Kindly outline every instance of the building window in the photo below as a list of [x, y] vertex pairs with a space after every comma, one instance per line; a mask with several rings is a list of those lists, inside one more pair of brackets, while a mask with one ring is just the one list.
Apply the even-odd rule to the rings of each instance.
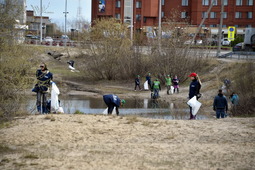
[[242, 4], [242, 0], [236, 0], [236, 4], [237, 6], [241, 6]]
[[116, 13], [115, 16], [116, 19], [120, 19], [120, 14]]
[[216, 18], [216, 12], [211, 12], [210, 14], [210, 18]]
[[247, 5], [249, 6], [253, 6], [253, 0], [247, 0]]
[[144, 17], [143, 20], [144, 23], [146, 23], [147, 19], [147, 17]]
[[213, 5], [216, 6], [218, 5], [218, 0], [213, 0]]
[[209, 5], [209, 0], [202, 0], [202, 5], [207, 6]]
[[161, 5], [165, 5], [165, 0], [161, 0]]
[[188, 6], [188, 0], [182, 0], [182, 6]]
[[142, 6], [142, 2], [141, 1], [137, 1], [136, 4], [136, 8], [141, 8]]
[[227, 17], [227, 12], [223, 12], [223, 18], [226, 19]]
[[121, 1], [116, 1], [116, 8], [120, 8], [121, 6]]
[[136, 14], [136, 21], [141, 21], [141, 15], [140, 14]]
[[235, 18], [242, 18], [242, 13], [240, 12], [235, 12]]
[[222, 25], [223, 28], [226, 28], [228, 26], [226, 25]]
[[181, 12], [181, 18], [187, 18], [187, 12]]
[[252, 25], [248, 25], [245, 27], [250, 28], [252, 27]]
[[234, 27], [238, 28], [240, 26], [238, 25], [234, 25]]
[[208, 16], [207, 12], [202, 12], [202, 18], [208, 18]]
[[164, 11], [161, 12], [161, 17], [164, 17]]
[[227, 6], [228, 4], [228, 0], [224, 0], [223, 4], [224, 2], [224, 6]]
[[250, 12], [247, 12], [247, 17], [248, 19], [252, 19], [252, 14], [254, 13]]
[[215, 25], [210, 25], [210, 27], [218, 27]]

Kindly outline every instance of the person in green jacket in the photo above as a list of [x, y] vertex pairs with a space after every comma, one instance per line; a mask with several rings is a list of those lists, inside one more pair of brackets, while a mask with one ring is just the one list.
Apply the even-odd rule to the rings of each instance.
[[171, 79], [170, 75], [167, 75], [166, 79], [164, 80], [166, 80], [167, 92], [168, 95], [171, 93], [169, 92], [171, 88], [172, 83], [172, 79]]
[[160, 81], [157, 79], [153, 82], [151, 91], [153, 91], [153, 96], [152, 94], [153, 99], [155, 99], [159, 97], [159, 91], [161, 90]]

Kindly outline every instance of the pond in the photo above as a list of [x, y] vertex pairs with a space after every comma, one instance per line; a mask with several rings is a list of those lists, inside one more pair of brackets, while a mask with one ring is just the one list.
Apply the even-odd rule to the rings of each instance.
[[[187, 104], [183, 103], [169, 103], [161, 101], [157, 101], [149, 99], [129, 98], [131, 99], [126, 99], [126, 103], [124, 107], [119, 108], [120, 115], [135, 115], [148, 118], [163, 119], [184, 119], [184, 120], [189, 118], [189, 108]], [[102, 114], [107, 107], [102, 98], [95, 98], [80, 96], [60, 96], [60, 104], [63, 108], [65, 113], [72, 114], [78, 111], [87, 114]], [[25, 107], [32, 114], [36, 113], [36, 97], [34, 96], [33, 98], [29, 98], [28, 103]], [[198, 111], [197, 119], [209, 119], [211, 116], [201, 114], [200, 115]]]

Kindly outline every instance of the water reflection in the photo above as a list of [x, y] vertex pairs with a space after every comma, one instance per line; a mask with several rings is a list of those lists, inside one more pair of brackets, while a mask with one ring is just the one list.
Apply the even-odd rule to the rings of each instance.
[[[185, 103], [169, 103], [161, 101], [148, 99], [140, 99], [134, 98], [132, 99], [127, 99], [124, 107], [120, 108], [120, 115], [136, 115], [149, 118], [162, 119], [189, 119], [189, 109]], [[64, 109], [65, 113], [73, 114], [77, 111], [83, 112], [85, 114], [101, 114], [107, 106], [105, 104], [101, 98], [90, 98], [79, 96], [65, 96], [67, 97], [62, 96], [61, 99], [60, 104]], [[36, 113], [35, 106], [35, 99], [30, 99], [26, 107], [28, 111], [32, 113]], [[208, 119], [208, 116], [204, 115], [198, 115], [197, 118], [200, 119]]]

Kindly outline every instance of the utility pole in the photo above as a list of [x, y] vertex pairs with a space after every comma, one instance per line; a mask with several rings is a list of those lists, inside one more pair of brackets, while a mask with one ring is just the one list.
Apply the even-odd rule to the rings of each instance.
[[42, 9], [42, 0], [40, 0], [40, 43], [42, 43], [42, 12], [43, 14]]
[[65, 12], [63, 12], [65, 15], [65, 35], [67, 35], [66, 27], [67, 21], [67, 13], [68, 15], [67, 8], [67, 0], [65, 2]]
[[158, 29], [158, 41], [160, 42], [158, 42], [160, 53], [161, 51], [161, 40], [162, 32], [161, 27], [162, 13], [162, 0], [159, 0], [159, 14]]
[[221, 38], [222, 34], [222, 29], [223, 21], [224, 7], [224, 0], [221, 0], [221, 10], [220, 23], [218, 31], [218, 46], [217, 50], [216, 57], [219, 57], [221, 52], [221, 42], [222, 36]]
[[133, 34], [134, 20], [134, 15], [133, 17], [134, 13], [133, 10], [134, 12], [133, 6], [134, 8], [133, 4], [134, 2], [135, 1], [131, 0], [131, 43], [133, 46]]

